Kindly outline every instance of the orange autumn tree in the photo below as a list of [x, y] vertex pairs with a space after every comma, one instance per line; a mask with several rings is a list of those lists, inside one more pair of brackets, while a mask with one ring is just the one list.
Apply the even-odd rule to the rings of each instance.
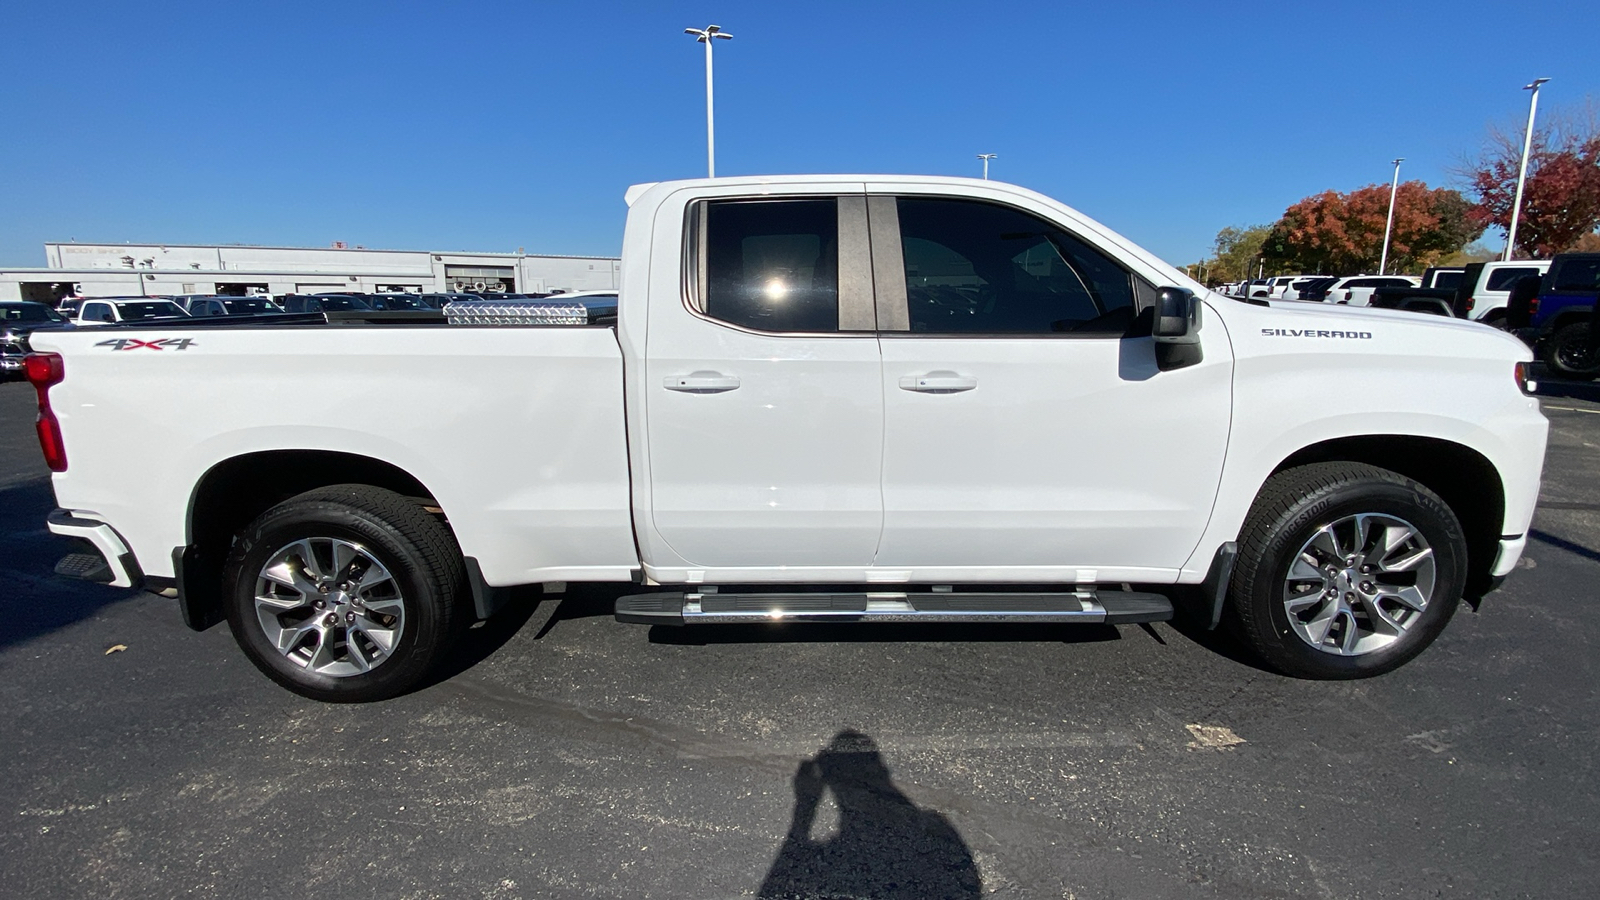
[[[1290, 207], [1271, 230], [1262, 251], [1270, 264], [1285, 270], [1336, 275], [1378, 272], [1390, 199], [1390, 185], [1373, 184], [1345, 193], [1329, 191], [1302, 200]], [[1393, 231], [1389, 254], [1388, 272], [1416, 272], [1457, 251], [1483, 232], [1483, 226], [1471, 218], [1472, 206], [1457, 190], [1431, 189], [1422, 181], [1403, 182], [1396, 193]]]

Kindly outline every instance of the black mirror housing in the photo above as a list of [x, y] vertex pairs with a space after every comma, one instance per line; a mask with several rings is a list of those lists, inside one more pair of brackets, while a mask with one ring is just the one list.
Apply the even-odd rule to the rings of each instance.
[[1194, 365], [1203, 359], [1199, 333], [1201, 325], [1201, 303], [1191, 291], [1176, 287], [1167, 287], [1159, 289], [1153, 310], [1152, 331], [1158, 368], [1163, 372]]

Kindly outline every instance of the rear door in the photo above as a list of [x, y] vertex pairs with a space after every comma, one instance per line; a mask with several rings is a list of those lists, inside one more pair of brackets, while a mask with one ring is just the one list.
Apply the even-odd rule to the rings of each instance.
[[914, 572], [914, 578], [1008, 578], [1076, 581], [1164, 579], [1194, 552], [1213, 505], [1229, 431], [1232, 355], [1220, 321], [1202, 325], [1203, 362], [1188, 368], [1158, 372], [1145, 310], [1158, 287], [1089, 236], [1072, 233], [1043, 209], [995, 202], [902, 194], [870, 197], [883, 364], [884, 428], [884, 534], [875, 565]]
[[[786, 196], [731, 196], [694, 202], [685, 209], [683, 284], [664, 287], [652, 282], [644, 380], [649, 458], [651, 525], [669, 553], [652, 544], [642, 548], [655, 566], [672, 562], [694, 568], [785, 569], [869, 566], [880, 536], [883, 409], [863, 185], [807, 185]], [[676, 259], [671, 249], [652, 258]]]

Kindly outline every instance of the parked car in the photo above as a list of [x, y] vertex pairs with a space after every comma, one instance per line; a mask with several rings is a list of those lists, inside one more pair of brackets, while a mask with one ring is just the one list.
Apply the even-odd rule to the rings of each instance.
[[1292, 281], [1286, 287], [1278, 299], [1293, 300], [1307, 300], [1314, 299], [1305, 295], [1309, 292], [1320, 296], [1325, 296], [1326, 289], [1339, 279], [1334, 277], [1324, 276], [1305, 276]]
[[30, 351], [28, 336], [35, 331], [42, 329], [74, 327], [67, 318], [47, 305], [26, 301], [0, 301], [0, 381], [14, 380], [22, 376], [23, 359]]
[[1352, 306], [1367, 306], [1374, 291], [1381, 288], [1413, 288], [1418, 286], [1420, 279], [1414, 276], [1354, 276], [1341, 279], [1328, 288], [1322, 301]]
[[247, 316], [280, 314], [284, 311], [267, 297], [257, 296], [242, 297], [230, 296], [213, 296], [205, 297], [191, 298], [185, 308], [193, 317], [238, 316]]
[[376, 310], [434, 310], [434, 306], [424, 299], [423, 295], [405, 293], [365, 294], [363, 299]]
[[439, 310], [449, 303], [459, 301], [474, 301], [482, 299], [478, 295], [463, 293], [425, 293], [417, 296], [431, 308]]
[[284, 295], [282, 307], [286, 313], [313, 313], [333, 311], [369, 311], [375, 309], [365, 298], [355, 295]]
[[1593, 322], [1597, 303], [1600, 299], [1600, 253], [1567, 253], [1557, 255], [1550, 260], [1527, 313], [1508, 309], [1508, 323], [1527, 317], [1530, 325], [1518, 332], [1532, 343], [1551, 372], [1561, 377], [1588, 380], [1600, 377], [1600, 357], [1593, 352]]
[[1551, 260], [1519, 260], [1476, 263], [1466, 266], [1456, 294], [1454, 305], [1457, 316], [1494, 324], [1498, 323], [1506, 316], [1506, 306], [1512, 286], [1522, 277], [1541, 276], [1550, 268]]
[[1293, 282], [1305, 279], [1307, 275], [1290, 275], [1286, 276], [1275, 276], [1267, 279], [1268, 299], [1282, 299], [1286, 291]]
[[587, 309], [591, 324], [614, 324], [618, 309], [618, 292], [614, 290], [608, 291], [563, 292], [551, 295], [544, 300], [554, 303], [580, 303]]
[[74, 322], [79, 326], [95, 326], [117, 323], [189, 318], [189, 314], [179, 305], [169, 300], [148, 298], [126, 299], [89, 298], [84, 301]]
[[[1529, 349], [1507, 333], [1456, 320], [1342, 306], [1229, 301], [1073, 209], [1021, 187], [974, 179], [812, 175], [663, 182], [630, 189], [617, 327], [365, 324], [124, 329], [130, 340], [179, 343], [155, 365], [129, 366], [90, 334], [44, 332], [26, 369], [41, 398], [39, 440], [56, 478], [51, 531], [91, 541], [95, 551], [64, 566], [121, 586], [176, 587], [185, 620], [199, 628], [225, 619], [253, 664], [284, 687], [324, 701], [386, 698], [426, 683], [468, 621], [490, 615], [515, 585], [580, 581], [636, 583], [613, 607], [618, 621], [670, 626], [802, 621], [1139, 623], [1190, 613], [1205, 624], [1226, 616], [1265, 665], [1306, 678], [1356, 678], [1392, 670], [1419, 654], [1446, 626], [1464, 591], [1483, 592], [1517, 567], [1536, 505], [1549, 424], [1526, 383]], [[130, 421], [163, 440], [129, 441]]]
[[1431, 267], [1424, 270], [1419, 287], [1426, 289], [1455, 289], [1463, 279], [1465, 272], [1465, 267]]

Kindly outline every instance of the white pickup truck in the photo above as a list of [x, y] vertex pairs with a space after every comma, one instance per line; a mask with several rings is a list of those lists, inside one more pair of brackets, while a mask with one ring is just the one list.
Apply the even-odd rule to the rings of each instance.
[[417, 686], [464, 623], [491, 613], [509, 586], [572, 581], [634, 581], [615, 609], [619, 621], [684, 625], [763, 621], [1146, 622], [1184, 615], [1206, 627], [1226, 618], [1267, 664], [1297, 677], [1348, 678], [1387, 672], [1416, 655], [1442, 631], [1462, 596], [1488, 591], [1520, 558], [1536, 501], [1548, 426], [1527, 383], [1528, 348], [1487, 325], [1398, 312], [1223, 298], [1088, 218], [1037, 193], [993, 181], [897, 176], [800, 176], [668, 182], [631, 188], [616, 324], [463, 326], [415, 313], [396, 320], [208, 319], [38, 334], [27, 370], [41, 397], [40, 433], [59, 504], [48, 526], [94, 545], [62, 569], [118, 585], [177, 589], [185, 620], [197, 629], [223, 619], [260, 670], [292, 690], [323, 700], [373, 700]]

